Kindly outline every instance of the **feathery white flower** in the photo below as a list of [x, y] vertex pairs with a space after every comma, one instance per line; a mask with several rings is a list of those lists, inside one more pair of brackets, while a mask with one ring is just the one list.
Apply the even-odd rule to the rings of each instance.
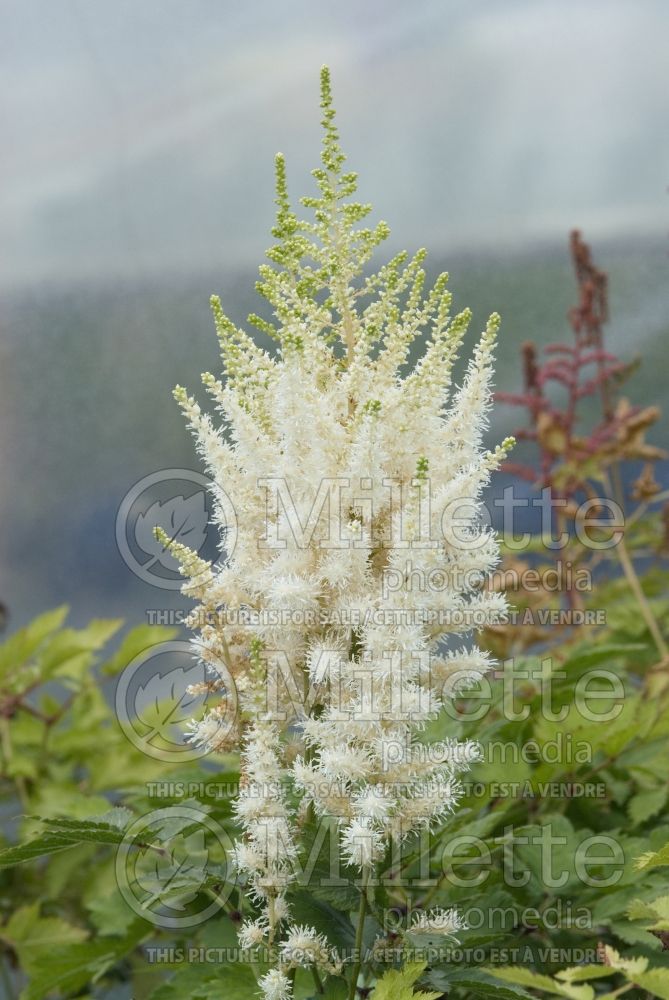
[[264, 858], [262, 853], [243, 841], [239, 841], [234, 846], [230, 856], [235, 870], [242, 874], [254, 874], [263, 870], [264, 864]]
[[267, 926], [266, 922], [262, 917], [253, 921], [245, 921], [239, 930], [239, 945], [244, 950], [252, 949], [262, 945], [265, 940], [267, 932]]
[[333, 639], [329, 642], [316, 642], [310, 648], [307, 657], [307, 666], [310, 677], [314, 683], [321, 683], [328, 680], [335, 682], [340, 673], [342, 661], [348, 660], [344, 643]]
[[270, 969], [270, 970], [258, 980], [258, 984], [261, 988], [263, 997], [267, 1000], [291, 1000], [293, 993], [291, 984], [286, 974], [281, 969]]
[[[506, 599], [482, 586], [500, 556], [496, 538], [484, 522], [481, 493], [512, 442], [486, 452], [481, 445], [491, 403], [492, 357], [500, 317], [493, 313], [473, 350], [462, 386], [451, 391], [451, 368], [472, 316], [468, 309], [452, 317], [445, 273], [425, 292], [424, 251], [398, 256], [370, 276], [368, 260], [389, 232], [384, 222], [372, 229], [355, 228], [370, 208], [347, 200], [355, 189], [355, 175], [345, 173], [333, 117], [328, 72], [322, 72], [325, 135], [317, 196], [303, 202], [315, 211], [314, 222], [300, 222], [289, 204], [283, 157], [277, 157], [277, 240], [260, 272], [258, 287], [271, 306], [272, 321], [249, 317], [277, 346], [270, 354], [225, 316], [219, 299], [211, 300], [224, 366], [224, 379], [202, 376], [220, 417], [219, 427], [181, 387], [175, 391], [214, 483], [214, 520], [221, 530], [221, 564], [214, 567], [181, 545], [170, 546], [187, 579], [184, 588], [214, 620], [201, 628], [201, 655], [216, 681], [236, 686], [237, 719], [225, 732], [223, 706], [192, 725], [189, 739], [209, 750], [223, 749], [236, 739], [242, 746], [240, 793], [233, 812], [242, 832], [232, 858], [260, 910], [259, 919], [243, 926], [244, 942], [266, 935], [268, 945], [280, 944], [283, 964], [262, 977], [260, 985], [267, 1000], [284, 1000], [293, 993], [282, 965], [295, 963], [298, 942], [326, 972], [333, 965], [323, 942], [310, 928], [292, 927], [281, 945], [280, 924], [289, 918], [286, 895], [294, 878], [298, 832], [308, 809], [336, 819], [344, 861], [367, 872], [383, 857], [390, 840], [441, 824], [462, 793], [454, 774], [466, 770], [481, 755], [476, 741], [448, 741], [435, 753], [422, 756], [420, 738], [445, 704], [490, 669], [491, 660], [469, 642], [485, 626], [505, 620]], [[434, 911], [418, 921], [434, 930], [459, 927], [454, 911]], [[443, 652], [456, 636], [464, 636], [462, 651]], [[228, 498], [236, 513], [235, 532], [228, 531]], [[423, 337], [424, 356], [413, 362], [413, 346]], [[297, 810], [287, 792], [288, 778], [300, 800]]]
[[391, 812], [396, 804], [394, 799], [387, 794], [384, 789], [379, 786], [370, 785], [364, 787], [353, 796], [352, 805], [356, 816], [378, 822], [383, 822]]
[[355, 819], [341, 831], [341, 845], [342, 855], [347, 863], [361, 869], [370, 868], [383, 856], [384, 850], [383, 839], [379, 830], [373, 826], [370, 820], [366, 818]]
[[430, 935], [436, 935], [453, 937], [460, 931], [467, 929], [467, 924], [455, 909], [443, 910], [438, 908], [428, 911], [422, 912], [414, 916], [413, 920], [409, 928], [409, 932]]
[[277, 895], [274, 900], [274, 913], [277, 921], [284, 921], [290, 918], [290, 907], [283, 895]]
[[324, 935], [320, 934], [312, 927], [295, 925], [287, 928], [285, 940], [280, 944], [280, 954], [282, 962], [290, 966], [302, 966], [317, 965], [323, 967], [329, 964], [331, 950]]
[[201, 720], [191, 719], [185, 730], [186, 736], [186, 742], [192, 743], [210, 752], [214, 752], [218, 750], [228, 749], [231, 730], [230, 721], [221, 716], [215, 708], [206, 714]]

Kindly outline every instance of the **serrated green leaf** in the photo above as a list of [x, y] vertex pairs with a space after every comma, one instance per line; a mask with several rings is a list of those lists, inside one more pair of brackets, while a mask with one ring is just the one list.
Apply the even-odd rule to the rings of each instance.
[[117, 890], [106, 896], [96, 896], [87, 903], [87, 908], [92, 922], [100, 935], [104, 937], [125, 934], [137, 918], [136, 912], [132, 909]]
[[651, 789], [640, 792], [633, 796], [628, 805], [628, 812], [634, 824], [638, 825], [660, 812], [666, 803], [669, 795], [669, 788], [665, 785], [654, 789]]
[[220, 1000], [221, 996], [227, 1000], [250, 1000], [258, 994], [257, 984], [249, 967], [237, 962], [234, 966], [202, 963], [200, 964], [189, 964], [180, 969], [168, 980], [156, 988], [150, 995], [148, 1000], [182, 1000], [187, 997], [191, 1000]]
[[561, 970], [556, 973], [556, 978], [567, 983], [574, 983], [586, 981], [593, 979], [603, 978], [610, 975], [610, 971], [606, 966], [598, 965], [580, 965]]
[[588, 985], [574, 985], [560, 982], [547, 975], [536, 973], [527, 968], [518, 966], [500, 968], [491, 968], [484, 970], [494, 978], [515, 984], [544, 991], [554, 996], [568, 997], [572, 1000], [594, 1000], [594, 990]]
[[66, 629], [58, 633], [39, 659], [39, 667], [42, 680], [67, 677], [78, 678], [92, 662], [91, 655], [101, 649], [118, 630], [122, 624], [122, 620], [100, 620], [93, 620], [83, 629]]
[[67, 849], [74, 846], [77, 842], [56, 834], [45, 834], [41, 836], [23, 844], [17, 845], [0, 851], [0, 867], [5, 867], [32, 861], [39, 857]]
[[669, 1000], [669, 969], [665, 968], [655, 968], [634, 976], [632, 980], [636, 985], [648, 991], [652, 996], [661, 1000]]
[[656, 914], [652, 904], [635, 898], [630, 904], [628, 908], [627, 914], [631, 920], [647, 919], [650, 920], [655, 919]]
[[413, 1000], [417, 998], [421, 1000], [439, 1000], [442, 992], [423, 992], [414, 990], [414, 986], [425, 970], [427, 964], [420, 962], [406, 963], [402, 970], [388, 970], [378, 981], [371, 995], [371, 1000]]
[[642, 946], [647, 949], [656, 950], [660, 950], [662, 946], [660, 940], [655, 936], [646, 930], [628, 921], [624, 923], [620, 922], [612, 921], [609, 926], [609, 930], [617, 938], [626, 944], [633, 946]]
[[453, 971], [448, 970], [435, 982], [435, 986], [443, 981], [445, 985], [454, 986], [467, 991], [467, 996], [475, 1000], [479, 998], [491, 998], [491, 1000], [532, 1000], [531, 996], [522, 986], [497, 982], [484, 972], [476, 969], [467, 968]]
[[630, 905], [628, 911], [628, 915], [631, 920], [647, 920], [651, 922], [646, 929], [658, 931], [669, 931], [669, 895], [665, 895], [648, 902], [636, 899]]
[[89, 936], [85, 929], [71, 925], [59, 917], [53, 916], [41, 917], [39, 903], [35, 902], [14, 912], [2, 932], [2, 937], [11, 944], [18, 956], [21, 967], [29, 976], [42, 956], [51, 954], [54, 949], [59, 949], [66, 945], [82, 942]]
[[[109, 822], [88, 820], [71, 820], [64, 818], [55, 818], [31, 817], [44, 822], [46, 829], [42, 834], [31, 841], [0, 851], [0, 868], [31, 861], [38, 857], [66, 849], [81, 843], [91, 843], [117, 845], [123, 841], [123, 830]], [[113, 810], [106, 816], [115, 816]]]
[[665, 865], [669, 865], [669, 843], [656, 852], [647, 852], [636, 859], [635, 864], [635, 869], [640, 870], [646, 870]]
[[47, 639], [61, 626], [67, 615], [69, 610], [68, 606], [62, 606], [41, 615], [24, 628], [18, 631], [0, 646], [0, 676], [16, 671], [18, 667], [26, 663]]
[[643, 643], [618, 643], [587, 648], [568, 657], [560, 668], [566, 671], [578, 670], [587, 667], [591, 667], [598, 664], [622, 657], [626, 657], [633, 653], [640, 653], [645, 651], [649, 648]]
[[157, 644], [175, 638], [178, 634], [178, 629], [167, 627], [144, 624], [136, 627], [127, 633], [116, 653], [102, 668], [103, 675], [114, 675], [122, 671], [133, 659], [146, 650]]
[[122, 938], [88, 941], [67, 945], [55, 951], [51, 949], [34, 960], [30, 982], [21, 994], [20, 1000], [41, 1000], [57, 991], [66, 994], [80, 991], [88, 984], [97, 981], [122, 958], [135, 948], [146, 932], [146, 925], [138, 923]]

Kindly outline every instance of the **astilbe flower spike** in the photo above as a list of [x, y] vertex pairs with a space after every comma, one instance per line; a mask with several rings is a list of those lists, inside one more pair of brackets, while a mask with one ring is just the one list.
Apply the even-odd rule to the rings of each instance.
[[[584, 488], [587, 478], [609, 469], [616, 470], [619, 461], [632, 458], [654, 462], [665, 454], [644, 440], [644, 432], [660, 417], [657, 407], [631, 406], [626, 399], [616, 399], [618, 387], [636, 366], [627, 364], [605, 349], [604, 325], [609, 319], [607, 274], [595, 267], [590, 250], [577, 229], [570, 234], [570, 249], [579, 295], [579, 303], [568, 311], [574, 341], [548, 344], [541, 362], [534, 342], [526, 342], [522, 347], [524, 389], [523, 393], [496, 392], [496, 400], [525, 408], [528, 415], [528, 425], [515, 431], [516, 439], [536, 441], [539, 453], [537, 466], [512, 462], [505, 462], [504, 469], [541, 486], [549, 486], [556, 494], [568, 499]], [[600, 396], [601, 418], [587, 430], [580, 426], [582, 400], [595, 395]], [[563, 390], [564, 402], [556, 401], [555, 387]]]
[[[218, 299], [212, 301], [224, 369], [224, 379], [202, 376], [220, 417], [216, 422], [180, 387], [175, 390], [220, 499], [229, 496], [239, 520], [235, 547], [211, 566], [180, 547], [172, 548], [188, 578], [183, 590], [199, 602], [191, 623], [199, 628], [197, 651], [212, 671], [212, 685], [234, 685], [238, 711], [234, 726], [222, 725], [224, 711], [216, 708], [192, 727], [191, 738], [214, 751], [242, 747], [242, 786], [234, 810], [242, 831], [234, 860], [258, 913], [241, 927], [244, 946], [278, 945], [278, 965], [258, 981], [265, 997], [290, 997], [295, 965], [312, 965], [327, 974], [341, 968], [327, 941], [311, 927], [290, 925], [290, 887], [304, 813], [331, 818], [339, 825], [342, 857], [366, 878], [386, 853], [389, 841], [440, 824], [459, 801], [458, 777], [479, 755], [478, 745], [450, 743], [426, 759], [420, 733], [445, 702], [492, 667], [488, 656], [461, 638], [505, 616], [505, 598], [481, 589], [481, 582], [499, 558], [495, 534], [478, 523], [479, 496], [512, 441], [486, 452], [481, 443], [491, 398], [493, 351], [500, 318], [493, 314], [473, 352], [462, 386], [451, 388], [451, 368], [471, 318], [468, 309], [452, 317], [445, 273], [425, 292], [424, 252], [398, 255], [371, 276], [367, 266], [374, 250], [388, 236], [388, 225], [360, 226], [371, 207], [352, 200], [357, 175], [345, 171], [332, 105], [328, 70], [321, 77], [324, 140], [315, 196], [301, 199], [313, 219], [300, 221], [289, 203], [283, 156], [276, 158], [277, 212], [273, 244], [256, 286], [271, 307], [271, 320], [253, 314], [248, 320], [277, 346], [268, 351], [226, 317]], [[430, 912], [426, 926], [461, 927], [457, 914]], [[415, 577], [441, 571], [445, 586], [415, 590]], [[410, 364], [410, 350], [419, 337], [425, 338], [420, 359]], [[311, 703], [294, 695], [311, 690]], [[464, 521], [461, 499], [469, 497]]]
[[[515, 438], [536, 444], [534, 463], [504, 462], [503, 469], [528, 481], [548, 493], [558, 532], [570, 535], [568, 548], [547, 548], [549, 564], [543, 564], [533, 556], [506, 558], [499, 576], [500, 585], [527, 606], [531, 620], [488, 629], [485, 638], [500, 657], [531, 645], [553, 641], [560, 630], [569, 629], [574, 639], [578, 632], [572, 628], [570, 613], [583, 605], [582, 593], [573, 586], [573, 575], [568, 573], [556, 594], [555, 587], [524, 587], [525, 570], [539, 571], [546, 581], [554, 570], [576, 566], [582, 574], [591, 575], [602, 552], [586, 543], [572, 525], [585, 519], [584, 510], [597, 511], [599, 500], [607, 511], [614, 505], [629, 528], [662, 491], [654, 476], [654, 463], [666, 457], [666, 452], [646, 441], [645, 434], [660, 417], [659, 407], [633, 405], [618, 393], [621, 385], [637, 368], [638, 360], [626, 363], [606, 349], [604, 327], [609, 320], [608, 276], [594, 264], [590, 248], [576, 229], [570, 234], [570, 250], [578, 291], [578, 303], [567, 312], [572, 335], [568, 341], [548, 344], [541, 357], [533, 341], [522, 345], [523, 392], [516, 393], [498, 392], [495, 398], [526, 410], [527, 423], [515, 432]], [[621, 565], [663, 663], [669, 662], [669, 650], [639, 581], [623, 535], [619, 536], [612, 550]], [[533, 611], [556, 601], [566, 603], [568, 613], [562, 625], [543, 627], [531, 621]], [[626, 487], [626, 462], [643, 459], [644, 465], [630, 492]], [[583, 410], [588, 397], [599, 403], [599, 414]], [[640, 504], [631, 515], [626, 508], [628, 493]]]

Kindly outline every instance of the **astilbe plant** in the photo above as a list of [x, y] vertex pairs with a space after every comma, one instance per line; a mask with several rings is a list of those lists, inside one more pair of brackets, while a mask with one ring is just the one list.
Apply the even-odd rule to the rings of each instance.
[[[526, 410], [527, 423], [513, 432], [517, 440], [535, 443], [534, 462], [504, 461], [503, 469], [548, 492], [558, 531], [571, 535], [566, 548], [554, 550], [555, 560], [575, 571], [565, 575], [565, 583], [559, 593], [571, 611], [578, 607], [582, 596], [572, 584], [579, 570], [592, 575], [604, 557], [611, 554], [618, 559], [664, 666], [669, 662], [669, 650], [640, 583], [625, 535], [652, 505], [666, 499], [655, 479], [655, 463], [666, 457], [666, 452], [645, 440], [646, 431], [658, 421], [661, 410], [656, 405], [636, 406], [620, 394], [620, 387], [636, 369], [639, 361], [625, 362], [611, 352], [605, 344], [605, 325], [609, 322], [608, 277], [593, 261], [591, 251], [577, 229], [570, 234], [570, 252], [578, 289], [578, 302], [567, 314], [572, 333], [571, 339], [546, 345], [543, 358], [532, 340], [522, 345], [523, 392], [496, 392], [495, 399]], [[522, 624], [494, 626], [487, 632], [491, 647], [502, 655], [538, 642], [554, 641], [557, 630]], [[595, 517], [605, 509], [618, 514], [620, 535], [610, 549], [597, 543], [606, 540], [606, 522], [590, 547], [570, 529], [588, 513]], [[496, 577], [509, 590], [523, 577], [523, 559], [505, 560], [506, 571]], [[541, 605], [555, 596], [539, 589], [527, 594], [520, 585], [514, 597]], [[631, 461], [643, 461], [642, 471], [628, 492], [625, 486]], [[632, 510], [626, 492], [637, 505]]]
[[[539, 468], [516, 462], [505, 462], [505, 469], [527, 480], [549, 488], [570, 501], [580, 489], [586, 491], [589, 479], [601, 479], [604, 473], [624, 459], [644, 459], [650, 463], [666, 456], [663, 451], [645, 442], [644, 433], [659, 417], [659, 408], [633, 406], [625, 399], [617, 398], [619, 385], [637, 366], [623, 361], [605, 348], [604, 325], [609, 319], [607, 274], [594, 265], [589, 248], [576, 229], [570, 236], [571, 254], [579, 291], [579, 304], [568, 311], [568, 316], [573, 335], [572, 341], [548, 344], [545, 348], [545, 359], [540, 361], [535, 343], [528, 341], [522, 346], [524, 391], [518, 394], [497, 392], [496, 399], [524, 407], [528, 412], [529, 425], [516, 431], [517, 439], [537, 442], [539, 454]], [[588, 429], [583, 425], [582, 400], [596, 396], [600, 398], [601, 415]], [[550, 392], [553, 385], [563, 389], [563, 400], [558, 400]]]
[[[276, 156], [277, 214], [268, 264], [261, 266], [258, 289], [271, 306], [272, 320], [253, 315], [248, 319], [277, 345], [270, 353], [227, 318], [217, 297], [212, 302], [224, 367], [223, 379], [202, 376], [220, 417], [213, 420], [181, 386], [174, 393], [189, 422], [220, 502], [222, 560], [212, 566], [178, 544], [171, 547], [187, 579], [183, 591], [199, 603], [189, 622], [198, 632], [196, 649], [210, 667], [210, 690], [221, 692], [221, 703], [193, 725], [190, 739], [212, 751], [241, 749], [241, 782], [235, 811], [241, 830], [233, 863], [255, 913], [240, 928], [241, 946], [275, 951], [276, 963], [258, 979], [263, 996], [275, 1000], [291, 996], [297, 966], [310, 966], [316, 980], [342, 971], [342, 958], [313, 927], [292, 924], [290, 890], [304, 822], [330, 819], [337, 823], [341, 859], [359, 873], [358, 947], [362, 944], [368, 889], [391, 844], [440, 825], [459, 800], [458, 776], [481, 754], [476, 742], [447, 742], [428, 757], [420, 743], [424, 725], [437, 717], [444, 701], [489, 670], [492, 661], [469, 640], [471, 631], [504, 619], [505, 598], [480, 586], [499, 556], [496, 536], [479, 522], [479, 497], [511, 441], [487, 452], [481, 444], [491, 397], [492, 355], [500, 318], [493, 314], [474, 350], [461, 386], [451, 388], [451, 369], [471, 317], [468, 309], [452, 317], [445, 273], [425, 292], [424, 252], [397, 255], [373, 275], [367, 267], [374, 250], [389, 234], [385, 223], [360, 228], [371, 207], [353, 200], [357, 175], [345, 170], [332, 105], [328, 70], [322, 69], [321, 84], [324, 138], [315, 196], [301, 199], [312, 221], [298, 219], [288, 199], [283, 156]], [[417, 915], [414, 930], [451, 936], [461, 925], [456, 911], [438, 910]], [[235, 548], [230, 545], [224, 495], [233, 503], [238, 522]], [[354, 997], [361, 967], [357, 952], [344, 968]], [[415, 583], [437, 569], [447, 584], [431, 590]], [[420, 360], [409, 363], [410, 348], [421, 341]]]

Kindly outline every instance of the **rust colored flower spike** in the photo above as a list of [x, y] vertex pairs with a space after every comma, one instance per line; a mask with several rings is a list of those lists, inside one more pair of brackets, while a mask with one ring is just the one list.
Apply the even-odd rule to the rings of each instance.
[[[525, 342], [521, 348], [525, 390], [520, 393], [497, 393], [496, 400], [524, 407], [528, 415], [528, 425], [514, 432], [517, 439], [536, 441], [539, 451], [537, 466], [515, 462], [505, 463], [505, 470], [552, 489], [556, 494], [567, 499], [584, 488], [585, 462], [590, 477], [594, 471], [600, 473], [624, 459], [638, 458], [648, 461], [664, 456], [662, 450], [649, 446], [644, 439], [645, 430], [660, 417], [658, 409], [634, 407], [626, 400], [616, 398], [619, 385], [635, 368], [606, 350], [604, 344], [604, 325], [609, 319], [607, 274], [595, 266], [590, 249], [576, 229], [570, 235], [570, 249], [580, 300], [567, 314], [575, 337], [573, 343], [555, 343], [546, 345], [542, 361], [533, 342]], [[600, 396], [602, 418], [586, 433], [581, 428], [579, 405], [584, 398]], [[557, 388], [561, 389], [564, 402], [560, 405], [554, 402]]]
[[538, 374], [537, 355], [537, 349], [535, 343], [531, 341], [527, 341], [522, 344], [523, 367], [526, 392], [538, 391], [538, 385], [537, 378]]
[[[578, 291], [578, 303], [568, 313], [573, 338], [566, 342], [548, 344], [540, 354], [533, 341], [521, 345], [523, 388], [519, 393], [496, 393], [496, 399], [526, 409], [526, 425], [514, 433], [517, 440], [534, 442], [537, 450], [535, 460], [504, 462], [504, 470], [549, 491], [554, 524], [559, 533], [568, 532], [568, 546], [560, 556], [548, 551], [548, 567], [572, 563], [588, 573], [595, 564], [577, 531], [567, 531], [578, 520], [580, 503], [586, 498], [591, 504], [590, 513], [597, 517], [597, 498], [604, 496], [625, 512], [626, 500], [632, 497], [639, 505], [632, 518], [638, 520], [650, 505], [664, 498], [654, 476], [654, 463], [667, 454], [644, 440], [647, 432], [661, 414], [656, 406], [635, 406], [618, 395], [620, 386], [638, 366], [638, 361], [623, 362], [605, 348], [604, 327], [609, 317], [607, 275], [595, 266], [590, 249], [576, 229], [570, 235], [570, 249]], [[533, 616], [536, 608], [556, 605], [573, 612], [584, 604], [578, 587], [567, 579], [556, 594], [544, 588], [534, 592], [513, 582], [506, 588], [529, 614], [528, 620], [486, 628], [486, 642], [495, 655], [505, 657], [540, 642], [551, 642], [551, 629], [538, 626]], [[638, 579], [623, 534], [616, 543], [615, 552], [663, 663], [669, 663], [669, 651]], [[626, 496], [621, 465], [627, 459], [647, 463]], [[658, 554], [669, 553], [669, 505], [660, 515]], [[600, 398], [600, 416], [587, 420], [581, 402], [589, 397]], [[542, 565], [540, 555], [529, 556], [528, 565]], [[502, 565], [505, 572], [514, 567], [508, 554]]]
[[593, 264], [590, 246], [583, 241], [579, 230], [573, 230], [570, 235], [570, 246], [573, 265], [580, 292], [580, 305], [570, 311], [570, 318], [575, 332], [586, 331], [587, 343], [601, 344], [602, 326], [609, 319], [608, 303], [608, 275]]

